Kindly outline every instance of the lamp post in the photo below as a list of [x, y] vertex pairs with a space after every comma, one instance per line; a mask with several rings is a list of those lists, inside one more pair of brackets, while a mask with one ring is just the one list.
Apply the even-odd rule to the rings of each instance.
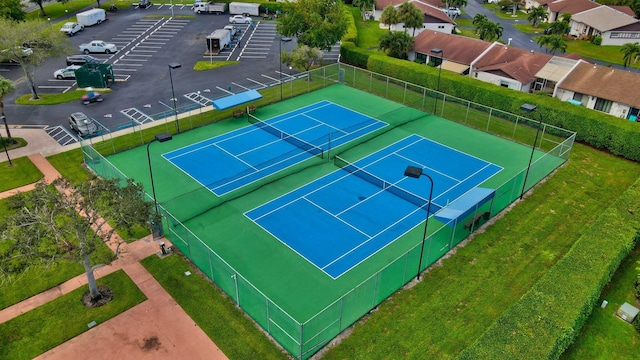
[[438, 76], [437, 87], [437, 92], [434, 104], [434, 107], [433, 114], [435, 114], [437, 109], [437, 102], [439, 94], [438, 94], [440, 90], [440, 84], [441, 74], [443, 59], [443, 55], [444, 53], [442, 49], [438, 48], [434, 48], [429, 51], [433, 54], [440, 54], [440, 60]]
[[279, 74], [280, 96], [280, 100], [281, 102], [283, 98], [282, 89], [282, 35], [280, 35], [279, 38]]
[[428, 174], [424, 173], [422, 168], [411, 166], [407, 166], [404, 175], [412, 178], [418, 178], [422, 175], [428, 178], [430, 182], [430, 187], [429, 198], [427, 208], [427, 213], [425, 223], [424, 231], [423, 235], [418, 268], [416, 280], [420, 280], [420, 274], [423, 255], [424, 248], [427, 235], [427, 231], [430, 214], [430, 207], [432, 200], [434, 183], [432, 178]]
[[162, 133], [155, 135], [154, 139], [153, 139], [148, 143], [146, 148], [147, 152], [149, 169], [152, 189], [153, 198], [155, 207], [155, 212], [158, 216], [158, 206], [157, 202], [155, 189], [153, 176], [152, 169], [150, 154], [150, 146], [154, 141], [163, 142], [167, 141], [172, 140], [172, 136], [168, 133]]
[[[2, 141], [3, 147], [9, 163], [9, 167], [13, 166], [11, 159], [9, 155], [8, 150], [6, 146], [6, 142], [8, 141], [9, 137], [6, 138], [8, 139], [2, 139], [1, 135], [0, 137], [0, 141]], [[2, 116], [3, 122], [6, 116]]]
[[181, 133], [180, 132], [178, 117], [176, 105], [176, 100], [172, 78], [172, 69], [176, 69], [181, 67], [181, 64], [176, 62], [175, 62], [168, 64], [169, 68], [170, 78], [172, 94], [173, 101], [174, 107], [173, 107], [175, 118], [177, 130], [177, 133]]
[[527, 179], [529, 174], [537, 142], [539, 134], [543, 119], [542, 118], [542, 114], [538, 111], [536, 106], [531, 104], [524, 104], [520, 106], [520, 109], [529, 112], [536, 112], [539, 117], [539, 122], [536, 131], [535, 139], [534, 140], [530, 157], [529, 161], [525, 175], [521, 193], [520, 200], [523, 198], [525, 191]]

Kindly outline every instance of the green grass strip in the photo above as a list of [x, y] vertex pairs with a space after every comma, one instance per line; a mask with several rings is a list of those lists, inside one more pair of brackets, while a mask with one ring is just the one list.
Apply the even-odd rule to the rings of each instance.
[[7, 360], [32, 358], [49, 350], [88, 330], [88, 324], [94, 320], [98, 325], [147, 299], [144, 295], [121, 269], [98, 280], [98, 285], [106, 285], [113, 291], [115, 296], [113, 300], [102, 307], [91, 309], [85, 308], [80, 300], [82, 296], [88, 289], [86, 285], [67, 294], [0, 325], [0, 358]]
[[501, 315], [499, 319], [472, 345], [463, 352], [459, 359], [554, 359], [559, 357], [573, 341], [591, 313], [603, 289], [610, 280], [616, 269], [635, 246], [638, 239], [640, 204], [637, 200], [640, 196], [640, 179], [632, 186], [609, 208], [605, 210], [589, 229], [574, 245], [570, 251], [516, 303]]
[[[207, 279], [201, 276], [196, 268], [179, 255], [174, 255], [163, 259], [153, 256], [147, 258], [141, 261], [142, 264], [198, 325], [224, 353], [230, 359], [287, 359], [288, 357], [270, 341], [246, 315], [232, 303], [231, 299], [225, 296]], [[190, 271], [192, 275], [186, 276], [185, 271]]]
[[0, 163], [0, 192], [5, 191], [36, 182], [44, 177], [44, 176], [32, 162], [26, 157], [19, 157], [21, 158], [11, 159], [13, 166], [10, 166], [8, 161]]

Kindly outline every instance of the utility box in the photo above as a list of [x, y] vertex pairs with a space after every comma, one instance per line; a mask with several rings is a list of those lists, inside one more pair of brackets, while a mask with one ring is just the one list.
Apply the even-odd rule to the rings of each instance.
[[87, 63], [75, 70], [76, 80], [79, 89], [88, 87], [99, 88], [108, 88], [114, 81], [114, 76], [113, 69], [111, 64], [97, 63]]
[[226, 29], [218, 29], [206, 37], [207, 49], [204, 55], [217, 55], [225, 48], [229, 46], [231, 42], [231, 38], [230, 31]]
[[629, 304], [625, 302], [616, 312], [615, 315], [625, 321], [629, 323], [633, 323], [640, 310]]

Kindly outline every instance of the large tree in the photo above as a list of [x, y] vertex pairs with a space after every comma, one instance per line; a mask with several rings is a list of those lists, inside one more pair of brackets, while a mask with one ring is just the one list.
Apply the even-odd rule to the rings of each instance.
[[380, 17], [380, 23], [387, 25], [388, 25], [388, 29], [390, 33], [391, 30], [391, 26], [396, 24], [400, 22], [400, 18], [397, 9], [392, 5], [387, 5], [383, 10]]
[[289, 2], [285, 3], [284, 15], [278, 19], [277, 29], [280, 34], [290, 37], [295, 36], [299, 44], [307, 45], [311, 48], [316, 48], [328, 50], [342, 38], [347, 28], [347, 23], [342, 1], [330, 0], [301, 0], [296, 2]]
[[322, 59], [323, 55], [320, 49], [315, 48], [311, 48], [305, 45], [302, 45], [294, 49], [290, 52], [282, 51], [281, 55], [282, 63], [286, 64], [286, 66], [292, 66], [297, 69], [308, 71], [313, 67], [321, 64]]
[[2, 56], [20, 65], [25, 75], [27, 83], [32, 94], [32, 99], [39, 99], [35, 82], [35, 72], [40, 65], [50, 58], [56, 58], [68, 53], [71, 51], [71, 44], [64, 34], [48, 24], [45, 20], [37, 20], [22, 22], [18, 22], [0, 18], [0, 49], [4, 49]]
[[13, 86], [12, 82], [8, 80], [1, 76], [0, 77], [0, 114], [7, 133], [7, 139], [10, 144], [14, 142], [11, 136], [9, 129], [4, 112], [4, 96], [9, 94], [16, 90], [14, 86]]
[[534, 28], [537, 28], [541, 22], [547, 20], [549, 16], [548, 12], [541, 6], [540, 6], [530, 9], [528, 17], [528, 21], [531, 23]]
[[[83, 264], [88, 281], [91, 298], [95, 300], [101, 297], [93, 275], [94, 268], [101, 264], [93, 264], [91, 256], [102, 243], [112, 241], [115, 228], [130, 230], [132, 226], [146, 224], [152, 213], [152, 203], [144, 201], [144, 193], [141, 186], [130, 181], [124, 186], [120, 186], [117, 180], [109, 180], [96, 177], [74, 188], [63, 178], [56, 180], [52, 187], [40, 181], [32, 191], [21, 193], [10, 198], [11, 214], [5, 219], [0, 239], [4, 242], [0, 248], [0, 274], [4, 279], [27, 270], [31, 264], [49, 264], [64, 259]], [[105, 219], [109, 220], [113, 228], [108, 227]]]
[[640, 43], [637, 42], [633, 43], [627, 43], [621, 47], [620, 51], [623, 55], [623, 65], [625, 68], [629, 66], [632, 60], [635, 64], [640, 54]]
[[421, 10], [416, 7], [413, 3], [405, 2], [400, 5], [398, 9], [398, 13], [400, 21], [404, 23], [405, 28], [404, 30], [406, 34], [407, 28], [413, 28], [413, 36], [415, 36], [415, 32], [416, 28], [422, 28], [424, 21], [424, 15]]
[[414, 38], [404, 32], [387, 32], [380, 37], [380, 41], [379, 50], [386, 51], [388, 55], [396, 58], [403, 59], [407, 59], [409, 51], [413, 48], [414, 44]]
[[553, 56], [557, 51], [561, 51], [562, 53], [566, 52], [567, 46], [568, 46], [566, 41], [561, 35], [557, 35], [553, 34], [554, 35], [545, 35], [537, 37], [536, 41], [540, 47], [546, 47], [546, 52], [550, 52]]
[[0, 17], [10, 20], [21, 21], [25, 20], [26, 14], [23, 9], [26, 6], [19, 0], [0, 0]]

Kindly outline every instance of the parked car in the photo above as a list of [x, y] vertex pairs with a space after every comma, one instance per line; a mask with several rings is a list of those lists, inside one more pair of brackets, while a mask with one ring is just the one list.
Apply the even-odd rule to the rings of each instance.
[[250, 24], [252, 21], [253, 20], [249, 17], [245, 17], [244, 15], [236, 15], [229, 17], [229, 22], [233, 24], [242, 23], [246, 24]]
[[26, 58], [32, 55], [33, 51], [31, 48], [18, 46], [13, 49], [5, 49], [0, 51], [0, 62], [18, 62], [18, 60]]
[[75, 70], [81, 67], [78, 65], [71, 65], [63, 69], [60, 69], [54, 72], [54, 77], [58, 79], [74, 78], [75, 80]]
[[60, 31], [65, 33], [70, 36], [72, 36], [81, 31], [84, 30], [84, 25], [81, 24], [76, 22], [67, 22], [61, 27]]
[[139, 0], [139, 2], [137, 8], [145, 9], [151, 6], [152, 6], [152, 4], [150, 0]]
[[449, 7], [449, 8], [445, 10], [446, 14], [450, 17], [456, 17], [461, 15], [461, 12], [459, 8], [455, 7]]
[[519, 10], [519, 6], [518, 5], [510, 4], [511, 5], [507, 5], [501, 6], [501, 10], [505, 12], [513, 12], [515, 6], [516, 11]]
[[87, 105], [93, 102], [102, 102], [103, 98], [101, 93], [91, 91], [91, 92], [88, 93], [84, 95], [82, 95], [81, 100], [84, 105]]
[[94, 40], [89, 43], [81, 44], [79, 47], [81, 52], [85, 54], [94, 53], [102, 53], [109, 54], [117, 52], [117, 48], [115, 44], [109, 43], [99, 40]]
[[86, 63], [101, 63], [102, 61], [92, 56], [83, 54], [78, 54], [80, 55], [75, 55], [67, 56], [66, 60], [66, 64], [69, 65], [82, 65]]
[[81, 112], [74, 112], [69, 117], [69, 125], [72, 130], [76, 132], [81, 136], [87, 136], [96, 134], [99, 130], [99, 128], [95, 121], [83, 113]]

